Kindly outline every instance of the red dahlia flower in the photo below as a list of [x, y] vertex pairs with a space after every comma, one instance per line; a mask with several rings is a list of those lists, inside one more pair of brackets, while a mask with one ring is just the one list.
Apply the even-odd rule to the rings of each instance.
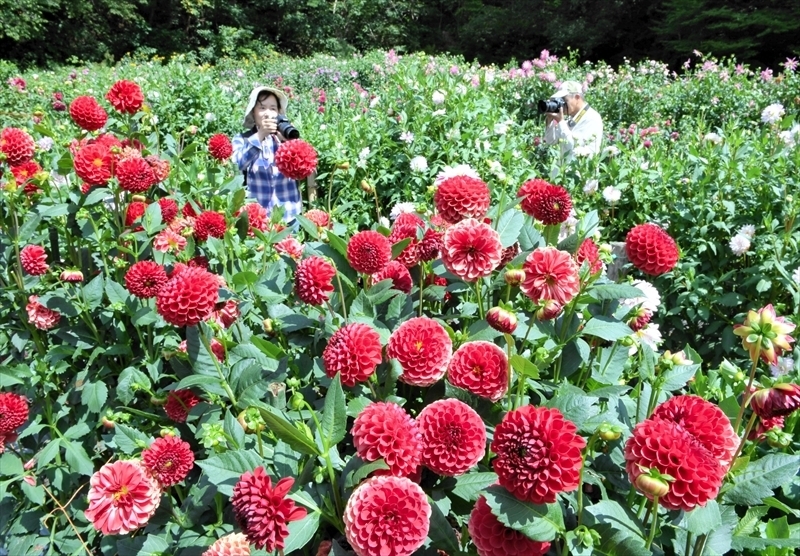
[[247, 213], [249, 226], [249, 235], [253, 237], [253, 230], [258, 230], [263, 232], [267, 229], [269, 222], [269, 212], [257, 202], [253, 202], [246, 205], [237, 213], [237, 217], [243, 212]]
[[474, 282], [479, 278], [491, 275], [500, 262], [502, 254], [502, 247], [499, 234], [488, 225], [472, 218], [468, 218], [448, 228], [444, 236], [443, 247], [441, 255], [443, 263], [448, 270], [463, 280], [469, 282]]
[[225, 216], [219, 212], [211, 211], [205, 211], [196, 217], [194, 227], [194, 236], [198, 242], [204, 242], [210, 237], [223, 238], [226, 230], [226, 223]]
[[414, 386], [427, 387], [439, 381], [445, 374], [452, 355], [452, 341], [443, 326], [433, 319], [426, 317], [416, 317], [403, 322], [391, 335], [387, 348], [387, 357], [398, 360], [402, 368], [401, 381]]
[[553, 225], [565, 222], [569, 216], [572, 206], [572, 201], [568, 192], [562, 187], [553, 185], [542, 179], [534, 179], [524, 183], [517, 194], [523, 211], [546, 225]]
[[245, 535], [241, 533], [231, 533], [220, 538], [211, 545], [201, 556], [250, 556], [250, 544]]
[[558, 493], [575, 490], [578, 486], [583, 461], [581, 452], [586, 444], [585, 440], [576, 434], [577, 428], [574, 423], [565, 419], [558, 409], [529, 406], [524, 406], [507, 413], [495, 430], [491, 450], [497, 454], [493, 467], [498, 476], [499, 483], [518, 499], [536, 504], [553, 503]]
[[313, 305], [321, 305], [327, 301], [334, 290], [333, 279], [336, 275], [336, 268], [327, 260], [316, 255], [302, 260], [298, 263], [295, 275], [295, 291], [298, 297], [304, 302]]
[[32, 160], [19, 164], [10, 166], [10, 170], [14, 178], [16, 185], [20, 187], [25, 185], [38, 174], [42, 171], [41, 165]]
[[152, 168], [148, 162], [139, 156], [133, 156], [124, 159], [117, 163], [115, 170], [115, 175], [119, 182], [120, 187], [124, 190], [133, 193], [143, 193], [156, 183], [156, 178]]
[[307, 513], [304, 508], [295, 506], [294, 500], [286, 497], [294, 482], [293, 478], [287, 477], [279, 480], [273, 489], [271, 478], [260, 465], [252, 472], [245, 472], [235, 486], [230, 500], [236, 520], [249, 541], [259, 549], [264, 549], [268, 552], [283, 549], [285, 540], [289, 533], [287, 525], [291, 522], [303, 519]]
[[378, 332], [368, 325], [361, 323], [351, 323], [340, 328], [332, 335], [323, 353], [323, 361], [326, 375], [331, 378], [335, 377], [336, 373], [341, 373], [341, 383], [352, 388], [357, 382], [364, 382], [374, 373], [377, 366], [382, 361], [382, 349]]
[[484, 422], [475, 410], [459, 400], [452, 398], [433, 402], [418, 414], [417, 425], [422, 435], [422, 463], [436, 473], [446, 476], [457, 476], [465, 473], [479, 462], [485, 454], [486, 446], [486, 434]]
[[168, 393], [164, 407], [165, 412], [169, 418], [178, 423], [184, 423], [186, 420], [191, 409], [201, 401], [191, 390], [185, 389], [173, 390]]
[[586, 238], [581, 244], [578, 250], [575, 254], [575, 260], [578, 266], [581, 266], [584, 261], [586, 261], [589, 267], [589, 271], [592, 276], [602, 271], [603, 267], [603, 263], [600, 257], [598, 246], [596, 244], [591, 238]]
[[218, 300], [218, 290], [220, 286], [219, 277], [201, 268], [188, 268], [173, 277], [157, 291], [156, 306], [158, 312], [166, 322], [175, 326], [191, 326], [207, 319], [211, 316]]
[[83, 274], [80, 270], [74, 269], [64, 269], [60, 275], [60, 279], [65, 282], [78, 283], [82, 282], [84, 278]]
[[656, 276], [663, 274], [673, 269], [677, 263], [679, 256], [678, 248], [673, 238], [657, 225], [650, 223], [636, 225], [627, 233], [625, 247], [628, 258], [635, 267], [644, 273]]
[[159, 506], [161, 494], [161, 490], [157, 482], [138, 460], [127, 460], [106, 464], [91, 477], [88, 495], [89, 506], [85, 511], [85, 518], [93, 524], [94, 528], [105, 535], [124, 535], [146, 525]]
[[[294, 237], [290, 236], [274, 244], [274, 248], [278, 253], [285, 254], [296, 260], [300, 260], [303, 256], [304, 248], [303, 244]], [[335, 271], [331, 278], [335, 275]]]
[[329, 227], [330, 223], [330, 215], [324, 211], [317, 209], [310, 209], [302, 215], [320, 228], [325, 228]]
[[291, 179], [298, 180], [304, 179], [313, 173], [316, 169], [318, 160], [316, 151], [311, 145], [300, 139], [294, 139], [282, 143], [279, 147], [275, 154], [275, 164], [280, 172], [285, 176]]
[[230, 140], [228, 136], [224, 134], [216, 134], [211, 137], [208, 142], [208, 150], [212, 157], [220, 161], [224, 161], [230, 158], [233, 153], [233, 148]]
[[494, 401], [498, 400], [505, 395], [508, 386], [509, 366], [506, 354], [499, 346], [487, 341], [472, 341], [464, 344], [454, 353], [449, 365], [448, 373], [448, 380], [455, 386], [468, 391], [475, 395]]
[[352, 236], [347, 247], [347, 258], [352, 268], [361, 273], [368, 274], [373, 274], [383, 269], [392, 257], [392, 249], [389, 239], [376, 231], [367, 230], [359, 232]]
[[161, 159], [154, 155], [149, 155], [145, 157], [145, 159], [152, 169], [157, 183], [163, 182], [168, 176], [171, 168], [169, 161]]
[[497, 306], [490, 309], [486, 314], [486, 320], [489, 325], [496, 330], [505, 334], [511, 334], [516, 330], [518, 321], [516, 315], [512, 312]]
[[578, 268], [570, 255], [553, 247], [536, 248], [527, 258], [523, 266], [525, 278], [520, 287], [523, 292], [536, 303], [542, 300], [551, 300], [563, 306], [573, 299], [580, 289], [580, 285]]
[[501, 256], [501, 260], [495, 270], [501, 270], [513, 260], [520, 252], [520, 247], [518, 241], [512, 245], [503, 249]]
[[119, 113], [134, 114], [141, 108], [144, 102], [144, 97], [138, 84], [127, 80], [118, 80], [111, 88], [105, 97]]
[[425, 232], [423, 237], [417, 245], [417, 260], [426, 262], [434, 260], [438, 258], [442, 247], [443, 233], [433, 229], [427, 229]]
[[10, 392], [0, 392], [0, 435], [7, 435], [13, 433], [28, 420], [29, 413], [29, 407], [26, 397]]
[[38, 245], [27, 245], [19, 251], [19, 260], [23, 271], [30, 275], [35, 276], [44, 275], [49, 269], [47, 262], [47, 254], [44, 248]]
[[475, 545], [479, 556], [544, 556], [550, 548], [550, 542], [541, 542], [532, 540], [523, 534], [504, 525], [492, 514], [491, 509], [482, 495], [477, 501], [469, 518], [468, 527], [472, 541]]
[[73, 162], [76, 173], [82, 180], [91, 185], [96, 185], [100, 186], [105, 185], [112, 176], [112, 166], [113, 158], [108, 148], [104, 145], [95, 143], [87, 145], [79, 150], [74, 157]]
[[431, 508], [426, 495], [420, 486], [405, 477], [379, 476], [369, 479], [360, 485], [349, 498], [344, 513], [345, 533], [348, 542], [358, 556], [409, 556], [422, 546], [427, 537], [430, 523]]
[[144, 260], [137, 262], [130, 267], [125, 276], [125, 281], [127, 289], [135, 296], [144, 299], [155, 297], [163, 285], [167, 283], [169, 279], [164, 268], [154, 261]]
[[371, 275], [371, 283], [375, 284], [383, 280], [392, 279], [392, 287], [395, 289], [407, 294], [411, 292], [413, 286], [413, 282], [408, 268], [400, 262], [393, 260], [388, 263], [383, 269]]
[[455, 224], [467, 218], [481, 219], [488, 210], [490, 202], [490, 193], [487, 184], [481, 180], [467, 176], [454, 176], [441, 182], [434, 195], [434, 201], [437, 211], [448, 224]]
[[393, 403], [376, 402], [369, 405], [356, 417], [351, 430], [354, 445], [360, 458], [368, 463], [383, 458], [388, 466], [387, 473], [397, 476], [411, 476], [416, 472], [421, 462], [423, 445], [420, 432], [413, 418], [397, 404]]
[[40, 330], [47, 330], [56, 326], [61, 318], [61, 314], [57, 311], [48, 308], [38, 302], [38, 296], [32, 295], [29, 298], [29, 302], [26, 306], [26, 310], [28, 317], [30, 323]]
[[[125, 227], [132, 227], [136, 221], [140, 219], [145, 214], [148, 204], [142, 201], [133, 201], [126, 207], [125, 216]], [[138, 227], [136, 231], [143, 229]]]
[[11, 127], [3, 129], [0, 133], [0, 151], [4, 156], [5, 160], [8, 164], [13, 166], [25, 163], [29, 161], [33, 158], [35, 144], [32, 137], [25, 131], [18, 128]]
[[69, 107], [69, 112], [72, 119], [78, 126], [87, 131], [95, 131], [101, 129], [107, 122], [107, 114], [94, 97], [88, 96], [79, 96], [73, 100]]
[[406, 239], [411, 239], [409, 243], [395, 259], [410, 269], [418, 263], [418, 251], [417, 230], [425, 225], [420, 217], [412, 213], [401, 213], [397, 218], [393, 224], [389, 240], [392, 245]]
[[158, 480], [162, 487], [168, 487], [182, 482], [191, 470], [194, 464], [194, 456], [189, 444], [175, 436], [158, 437], [149, 448], [142, 451], [142, 458], [144, 465], [151, 474]]
[[165, 197], [158, 200], [158, 203], [160, 207], [162, 218], [162, 222], [165, 224], [170, 224], [177, 217], [178, 209], [177, 203], [173, 199]]
[[797, 410], [800, 406], [800, 385], [792, 383], [776, 383], [772, 388], [766, 389], [762, 389], [754, 393], [750, 399], [750, 405], [753, 410], [762, 420], [766, 421], [780, 417], [785, 417]]

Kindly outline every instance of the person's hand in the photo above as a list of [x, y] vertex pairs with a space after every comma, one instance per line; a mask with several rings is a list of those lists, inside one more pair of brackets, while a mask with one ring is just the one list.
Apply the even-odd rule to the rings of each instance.
[[562, 107], [557, 113], [548, 113], [546, 117], [546, 122], [548, 126], [551, 122], [560, 123], [564, 118], [564, 113]]
[[277, 131], [277, 112], [270, 110], [263, 112], [260, 121], [256, 122], [259, 137], [262, 141], [269, 135], [275, 134]]

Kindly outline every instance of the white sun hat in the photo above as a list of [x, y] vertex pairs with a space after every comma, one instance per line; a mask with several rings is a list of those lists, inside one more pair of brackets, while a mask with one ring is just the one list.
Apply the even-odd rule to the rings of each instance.
[[251, 128], [255, 126], [255, 122], [252, 113], [259, 95], [263, 92], [269, 92], [274, 94], [279, 101], [280, 108], [279, 113], [286, 116], [286, 108], [288, 103], [288, 99], [283, 91], [273, 87], [264, 86], [260, 86], [253, 89], [250, 94], [244, 117], [243, 124], [244, 128]]

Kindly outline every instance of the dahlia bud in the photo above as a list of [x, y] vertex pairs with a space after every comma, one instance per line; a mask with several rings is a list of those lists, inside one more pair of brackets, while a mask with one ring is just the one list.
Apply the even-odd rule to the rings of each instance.
[[266, 425], [258, 409], [254, 407], [250, 407], [240, 413], [237, 419], [240, 424], [246, 433], [250, 434], [259, 432], [265, 429]]
[[176, 430], [173, 428], [162, 428], [159, 433], [160, 437], [162, 438], [173, 437], [177, 436]]
[[361, 189], [366, 193], [370, 194], [374, 192], [374, 188], [365, 180], [361, 180], [360, 185]]
[[504, 278], [507, 285], [514, 286], [518, 286], [524, 281], [525, 277], [525, 271], [521, 269], [508, 269], [505, 273]]
[[113, 430], [115, 427], [115, 422], [111, 420], [106, 416], [103, 416], [101, 420], [102, 426], [107, 430]]
[[70, 269], [62, 271], [59, 278], [63, 281], [68, 282], [78, 283], [83, 281], [84, 277], [81, 271], [76, 269]]
[[562, 310], [562, 306], [554, 300], [545, 300], [541, 306], [535, 311], [535, 317], [541, 321], [555, 319]]
[[601, 538], [599, 533], [582, 525], [575, 529], [575, 535], [580, 544], [587, 548], [590, 548], [601, 543]]
[[332, 549], [332, 543], [329, 539], [321, 542], [319, 546], [317, 551], [316, 556], [328, 556]]
[[691, 365], [692, 361], [687, 358], [685, 354], [682, 350], [677, 352], [673, 354], [670, 350], [666, 350], [662, 356], [662, 360], [669, 361], [675, 365]]
[[636, 488], [641, 492], [652, 497], [662, 497], [669, 492], [669, 484], [663, 479], [659, 477], [655, 477], [648, 474], [641, 474], [636, 478], [635, 483]]
[[744, 381], [745, 377], [745, 375], [743, 371], [737, 371], [739, 372], [735, 373], [733, 378], [735, 382], [740, 382]]
[[270, 318], [268, 318], [263, 320], [262, 325], [265, 333], [270, 336], [274, 334], [275, 333], [273, 324], [273, 320]]
[[517, 326], [517, 316], [512, 312], [496, 306], [489, 310], [486, 315], [486, 320], [492, 328], [505, 334], [509, 334], [513, 333]]
[[765, 363], [776, 364], [778, 356], [784, 351], [791, 351], [791, 343], [795, 341], [789, 334], [794, 331], [795, 325], [789, 322], [783, 317], [778, 317], [772, 305], [770, 304], [757, 311], [749, 311], [744, 323], [735, 325], [733, 330], [734, 334], [742, 338], [743, 347], [749, 351], [751, 361], [755, 361], [760, 357]]
[[340, 162], [336, 164], [336, 169], [344, 170], [348, 170], [350, 168], [350, 164], [349, 161], [343, 161], [345, 162]]
[[16, 192], [17, 188], [16, 181], [14, 180], [9, 180], [11, 181], [7, 181], [3, 184], [3, 188], [7, 193], [12, 193]]
[[147, 200], [148, 199], [144, 196], [140, 195], [134, 195], [131, 197], [131, 201], [134, 202], [146, 202]]
[[198, 127], [195, 125], [190, 125], [187, 130], [190, 134], [195, 135], [198, 131]]
[[652, 312], [641, 306], [632, 311], [629, 317], [626, 321], [626, 324], [635, 332], [640, 330], [648, 324], [652, 316]]
[[197, 176], [197, 181], [202, 182], [203, 180], [204, 182], [206, 177], [204, 173], [198, 173]]
[[603, 243], [599, 245], [599, 251], [602, 253], [610, 254], [614, 251], [613, 250], [612, 246], [608, 243]]
[[772, 428], [766, 434], [766, 438], [769, 445], [774, 448], [781, 449], [787, 448], [792, 444], [793, 436], [777, 428]]
[[780, 416], [788, 416], [800, 407], [800, 385], [789, 383], [779, 383], [768, 389], [762, 389], [754, 393], [750, 399], [750, 405], [754, 412], [763, 420], [769, 419]]
[[301, 382], [298, 378], [294, 377], [290, 377], [285, 380], [287, 388], [296, 388], [300, 386]]
[[609, 423], [603, 423], [598, 427], [597, 431], [598, 435], [602, 440], [607, 441], [613, 441], [618, 439], [621, 437], [622, 429], [618, 425], [614, 425]]
[[299, 410], [303, 407], [304, 403], [304, 396], [298, 392], [293, 394], [289, 401], [289, 407], [294, 410]]
[[29, 470], [33, 468], [36, 464], [37, 460], [33, 458], [29, 460], [23, 465], [24, 470]]

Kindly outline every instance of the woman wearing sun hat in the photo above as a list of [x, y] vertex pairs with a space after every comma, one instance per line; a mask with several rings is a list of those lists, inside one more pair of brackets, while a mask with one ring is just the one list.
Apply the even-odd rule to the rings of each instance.
[[[277, 119], [279, 115], [285, 116], [288, 99], [280, 89], [264, 86], [253, 88], [250, 94], [244, 117], [243, 126], [248, 130], [235, 136], [233, 140], [233, 160], [244, 174], [247, 191], [269, 212], [279, 206], [284, 208], [283, 220], [288, 223], [293, 223], [296, 216], [303, 211], [301, 194], [297, 182], [281, 174], [274, 162], [277, 149], [286, 138], [278, 131]], [[309, 197], [313, 200], [313, 179], [309, 178]]]

